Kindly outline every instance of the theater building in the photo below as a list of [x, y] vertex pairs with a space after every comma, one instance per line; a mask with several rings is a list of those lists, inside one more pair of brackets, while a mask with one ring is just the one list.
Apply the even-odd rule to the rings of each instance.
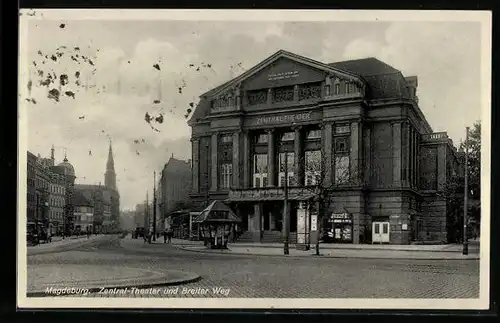
[[[244, 239], [255, 241], [280, 241], [282, 237], [285, 188], [286, 180], [291, 242], [300, 245], [314, 243], [318, 232], [324, 241], [351, 243], [378, 243], [407, 244], [417, 240], [446, 242], [446, 202], [438, 194], [458, 166], [457, 151], [445, 132], [433, 132], [418, 105], [416, 76], [404, 77], [400, 71], [375, 58], [371, 58], [327, 64], [281, 50], [239, 76], [203, 94], [189, 121], [192, 132], [192, 202], [200, 210], [214, 200], [225, 200], [243, 221]], [[319, 191], [325, 198], [322, 208], [318, 203]], [[318, 210], [326, 209], [319, 218]]]

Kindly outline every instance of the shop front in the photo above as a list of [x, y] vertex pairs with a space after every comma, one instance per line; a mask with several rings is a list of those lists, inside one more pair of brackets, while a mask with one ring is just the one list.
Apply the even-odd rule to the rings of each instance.
[[327, 224], [325, 228], [326, 233], [324, 237], [324, 242], [339, 243], [353, 243], [353, 234], [352, 236], [353, 229], [353, 225], [352, 214], [346, 213], [334, 213], [330, 215], [327, 221]]

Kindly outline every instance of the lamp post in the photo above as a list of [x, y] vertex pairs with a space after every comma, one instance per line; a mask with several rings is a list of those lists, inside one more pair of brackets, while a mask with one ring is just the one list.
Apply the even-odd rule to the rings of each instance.
[[468, 255], [468, 247], [467, 224], [468, 202], [468, 149], [469, 131], [469, 127], [466, 127], [465, 151], [465, 168], [464, 173], [465, 171], [464, 178], [464, 198], [463, 221], [463, 255]]
[[289, 254], [289, 228], [290, 230], [288, 212], [289, 214], [288, 205], [288, 154], [286, 150], [285, 149], [284, 155], [285, 153], [284, 164], [285, 179], [284, 188], [284, 218], [283, 216], [284, 222], [284, 254], [287, 255]]

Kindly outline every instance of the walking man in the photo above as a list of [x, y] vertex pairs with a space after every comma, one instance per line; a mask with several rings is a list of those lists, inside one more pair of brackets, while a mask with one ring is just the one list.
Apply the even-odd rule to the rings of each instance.
[[173, 232], [170, 228], [168, 231], [168, 243], [171, 243], [171, 241], [173, 234]]

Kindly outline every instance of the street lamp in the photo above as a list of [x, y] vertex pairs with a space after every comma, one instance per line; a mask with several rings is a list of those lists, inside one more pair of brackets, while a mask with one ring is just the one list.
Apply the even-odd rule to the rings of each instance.
[[288, 205], [288, 153], [285, 149], [284, 155], [285, 153], [284, 164], [285, 179], [284, 188], [284, 224], [285, 228], [284, 233], [284, 254], [287, 255], [289, 254], [289, 232], [290, 228], [289, 223], [289, 219], [288, 212], [289, 214]]

